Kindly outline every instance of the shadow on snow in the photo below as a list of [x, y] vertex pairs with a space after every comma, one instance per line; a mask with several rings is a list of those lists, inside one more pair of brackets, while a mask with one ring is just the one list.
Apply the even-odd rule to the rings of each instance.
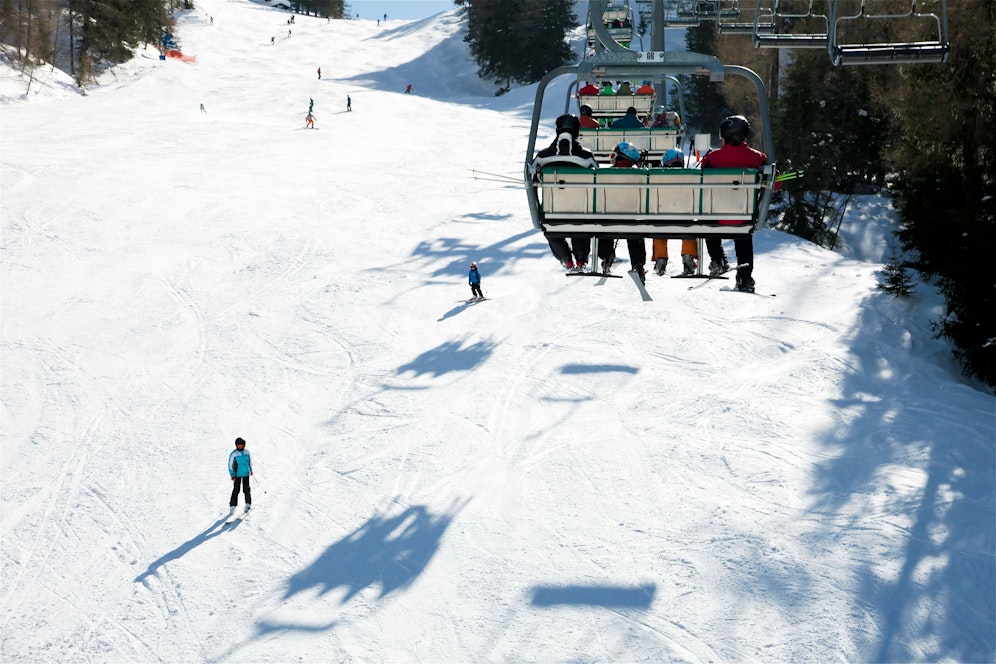
[[344, 604], [365, 589], [379, 586], [378, 599], [409, 587], [424, 570], [438, 549], [444, 533], [465, 503], [452, 505], [447, 512], [435, 515], [423, 506], [413, 506], [394, 516], [375, 515], [353, 532], [330, 546], [308, 567], [289, 578], [283, 599], [287, 600], [299, 593], [313, 589], [321, 596], [341, 587], [346, 592], [340, 603]]
[[[889, 514], [909, 514], [912, 523], [903, 528], [903, 548], [895, 552], [901, 562], [895, 574], [883, 576], [875, 561], [881, 553], [859, 560], [856, 567], [856, 604], [874, 608], [879, 634], [874, 649], [860, 654], [862, 660], [884, 662], [921, 660], [977, 662], [996, 661], [996, 596], [993, 592], [996, 564], [996, 458], [992, 427], [994, 411], [992, 397], [965, 385], [953, 385], [944, 365], [928, 352], [923, 362], [910, 361], [921, 349], [910, 345], [906, 330], [899, 324], [890, 340], [878, 324], [886, 315], [869, 313], [852, 336], [857, 339], [882, 338], [881, 345], [853, 349], [853, 369], [840, 389], [845, 396], [833, 405], [848, 427], [833, 427], [826, 435], [826, 444], [834, 454], [818, 468], [813, 492], [818, 500], [814, 509], [825, 519], [852, 510], [854, 502], [880, 495], [885, 504], [875, 508]], [[916, 491], [897, 491], [891, 486], [894, 469], [909, 466], [925, 473], [922, 488]], [[881, 292], [870, 297], [862, 311], [901, 306]], [[926, 401], [920, 397], [940, 383], [958, 396], [941, 394]], [[910, 374], [898, 371], [902, 366], [916, 367]], [[957, 377], [957, 368], [952, 364], [949, 371]]]
[[598, 606], [612, 608], [648, 610], [656, 594], [656, 584], [650, 583], [634, 587], [593, 585], [589, 586], [570, 585], [566, 586], [538, 586], [533, 588], [531, 604], [538, 607], [550, 607], [566, 605], [577, 606]]
[[495, 348], [496, 343], [481, 341], [465, 346], [462, 341], [449, 341], [427, 350], [410, 362], [397, 368], [397, 373], [415, 372], [416, 377], [423, 374], [429, 374], [433, 376], [439, 376], [452, 371], [469, 371], [483, 363]]
[[134, 581], [144, 583], [149, 576], [156, 574], [159, 568], [168, 563], [183, 557], [192, 550], [223, 533], [232, 530], [242, 522], [238, 520], [226, 525], [227, 514], [220, 518], [201, 533], [152, 562], [144, 572], [134, 579]]

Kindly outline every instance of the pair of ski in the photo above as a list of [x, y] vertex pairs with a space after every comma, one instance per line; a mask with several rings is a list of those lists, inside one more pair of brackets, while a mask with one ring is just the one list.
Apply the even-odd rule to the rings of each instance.
[[251, 507], [250, 509], [245, 509], [243, 512], [233, 511], [229, 514], [225, 521], [226, 524], [230, 524], [237, 521], [242, 521], [248, 516], [251, 511]]
[[[724, 274], [734, 269], [740, 269], [749, 266], [750, 264], [739, 265], [734, 268], [729, 267], [719, 274], [706, 276], [701, 283], [688, 287], [688, 290], [692, 290], [697, 289], [716, 279], [729, 279]], [[747, 291], [741, 290], [727, 286], [724, 286], [719, 289], [720, 292], [731, 292], [749, 294], [761, 297], [775, 297], [777, 294], [769, 293], [759, 293], [755, 291]]]

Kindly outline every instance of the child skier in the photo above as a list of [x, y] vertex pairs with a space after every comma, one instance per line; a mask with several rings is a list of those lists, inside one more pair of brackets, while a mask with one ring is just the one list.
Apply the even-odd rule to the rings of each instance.
[[228, 469], [233, 485], [230, 501], [230, 512], [233, 516], [237, 506], [240, 484], [244, 494], [245, 502], [244, 512], [248, 512], [251, 507], [251, 498], [249, 477], [252, 476], [251, 458], [244, 439], [238, 437], [235, 441], [235, 449], [230, 453], [228, 461]]
[[481, 275], [475, 262], [470, 263], [469, 282], [472, 292], [472, 299], [479, 301], [485, 299], [481, 287]]

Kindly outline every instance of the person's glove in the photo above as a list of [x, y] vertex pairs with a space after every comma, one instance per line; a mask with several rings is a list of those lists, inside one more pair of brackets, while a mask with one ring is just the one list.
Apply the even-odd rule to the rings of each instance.
[[250, 471], [250, 476], [254, 475], [253, 474], [253, 473], [254, 472]]
[[234, 482], [236, 479], [236, 477], [235, 476], [231, 476], [231, 480]]

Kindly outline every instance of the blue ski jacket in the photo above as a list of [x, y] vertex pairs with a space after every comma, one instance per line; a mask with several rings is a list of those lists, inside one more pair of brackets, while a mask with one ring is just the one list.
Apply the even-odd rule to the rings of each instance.
[[470, 270], [469, 275], [469, 285], [481, 284], [481, 276], [479, 270], [475, 268]]
[[248, 477], [252, 471], [250, 454], [248, 449], [238, 450], [237, 448], [230, 453], [228, 461], [228, 469], [231, 477]]

